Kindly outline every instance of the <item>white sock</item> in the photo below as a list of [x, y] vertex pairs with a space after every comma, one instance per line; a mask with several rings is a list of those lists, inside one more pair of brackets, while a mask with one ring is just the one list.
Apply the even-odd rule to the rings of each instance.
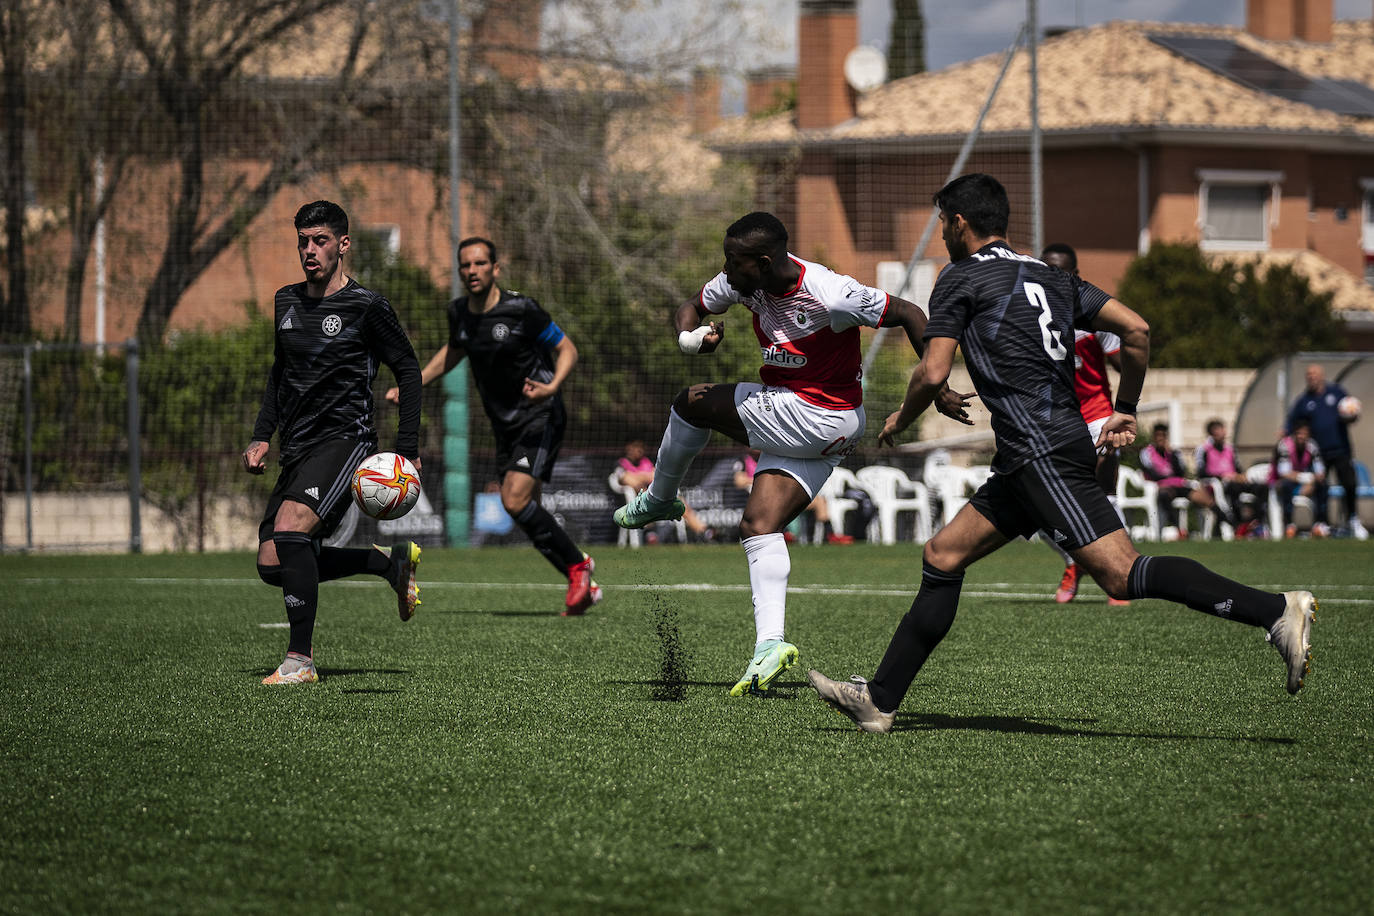
[[648, 488], [649, 497], [662, 502], [670, 501], [676, 497], [682, 480], [693, 459], [708, 444], [711, 434], [711, 429], [697, 427], [684, 420], [674, 409], [670, 408], [669, 421], [662, 440], [655, 465], [653, 479]]
[[784, 635], [786, 590], [790, 571], [790, 556], [782, 533], [770, 533], [743, 539], [741, 543], [746, 552], [752, 589], [756, 632], [756, 644], [769, 640], [782, 640]]

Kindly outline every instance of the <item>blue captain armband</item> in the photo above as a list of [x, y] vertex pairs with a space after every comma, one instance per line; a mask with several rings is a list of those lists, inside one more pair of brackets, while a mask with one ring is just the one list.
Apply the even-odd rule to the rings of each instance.
[[546, 347], [551, 349], [556, 346], [565, 338], [565, 334], [555, 322], [551, 321], [546, 328], [538, 337], [538, 342]]

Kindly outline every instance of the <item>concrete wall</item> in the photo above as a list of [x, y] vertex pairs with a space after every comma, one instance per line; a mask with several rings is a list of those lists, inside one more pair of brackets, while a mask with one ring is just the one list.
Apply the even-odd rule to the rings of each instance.
[[[1220, 419], [1232, 429], [1241, 402], [1256, 374], [1256, 369], [1222, 370], [1156, 369], [1149, 372], [1141, 399], [1142, 405], [1162, 402], [1178, 404], [1173, 414], [1166, 408], [1143, 409], [1139, 417], [1143, 435], [1137, 444], [1144, 445], [1152, 425], [1157, 422], [1176, 422], [1177, 428], [1171, 437], [1172, 445], [1183, 450], [1189, 462], [1193, 449], [1206, 437], [1205, 426], [1212, 418]], [[953, 449], [969, 457], [973, 452], [991, 452], [989, 413], [976, 400], [969, 414], [975, 421], [975, 427], [966, 427], [931, 411], [922, 417], [919, 440], [924, 443], [947, 437], [957, 437], [979, 432], [990, 434], [983, 443], [975, 442]], [[958, 364], [951, 375], [950, 385], [960, 391], [973, 390], [965, 366]], [[1243, 463], [1265, 460], [1263, 454], [1241, 455]], [[1116, 391], [1116, 378], [1113, 372], [1113, 390]], [[870, 428], [869, 433], [876, 436], [876, 429]]]
[[[127, 493], [96, 494], [41, 493], [35, 495], [33, 506], [33, 547], [35, 551], [127, 552], [129, 546], [130, 528], [130, 506]], [[257, 544], [257, 524], [262, 507], [216, 499], [207, 508], [204, 541], [205, 551], [253, 550]], [[181, 539], [171, 517], [146, 501], [140, 507], [144, 553], [194, 550], [197, 546], [195, 526], [189, 527]], [[23, 494], [4, 493], [4, 548], [6, 552], [22, 550], [27, 544], [25, 503]]]

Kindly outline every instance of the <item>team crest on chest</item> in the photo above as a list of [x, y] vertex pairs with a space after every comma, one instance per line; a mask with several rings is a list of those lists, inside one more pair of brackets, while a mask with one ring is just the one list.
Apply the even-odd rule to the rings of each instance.
[[499, 342], [503, 341], [509, 336], [510, 332], [509, 328], [504, 323], [496, 323], [492, 328], [491, 332], [493, 339]]
[[806, 328], [811, 321], [811, 319], [804, 305], [799, 305], [794, 314], [794, 321], [799, 328]]
[[330, 314], [323, 319], [321, 327], [323, 332], [326, 336], [333, 337], [338, 335], [342, 329], [342, 320], [337, 314]]

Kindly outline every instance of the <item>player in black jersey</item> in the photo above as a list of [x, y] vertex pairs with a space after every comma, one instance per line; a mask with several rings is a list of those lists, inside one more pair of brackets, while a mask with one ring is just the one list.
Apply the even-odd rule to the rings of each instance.
[[241, 456], [247, 472], [262, 475], [271, 436], [278, 433], [281, 471], [259, 528], [258, 574], [267, 584], [281, 587], [291, 632], [286, 658], [263, 684], [298, 684], [318, 681], [311, 644], [320, 582], [365, 573], [385, 578], [396, 593], [401, 620], [409, 620], [419, 602], [415, 573], [420, 551], [413, 542], [398, 543], [385, 553], [381, 548], [349, 549], [321, 546], [348, 509], [351, 478], [360, 460], [378, 450], [371, 385], [381, 362], [389, 367], [399, 383], [401, 408], [395, 450], [419, 466], [420, 372], [416, 356], [388, 300], [345, 276], [342, 259], [349, 246], [347, 214], [337, 204], [320, 200], [301, 207], [295, 218], [298, 254], [306, 279], [276, 292], [274, 360], [251, 441]]
[[[559, 391], [578, 359], [575, 345], [532, 297], [499, 288], [500, 267], [494, 242], [473, 236], [459, 242], [459, 277], [469, 294], [451, 301], [448, 308], [449, 339], [422, 369], [422, 385], [442, 377], [467, 356], [485, 410], [497, 440], [502, 504], [538, 550], [569, 581], [563, 616], [582, 615], [602, 598], [601, 590], [591, 578], [595, 562], [578, 548], [539, 499], [542, 484], [549, 481], [560, 448], [568, 417]], [[399, 391], [392, 389], [385, 396], [394, 401]]]
[[[897, 709], [917, 672], [953, 623], [965, 568], [1015, 537], [1047, 529], [1113, 598], [1164, 598], [1210, 614], [1262, 627], [1287, 664], [1287, 691], [1297, 693], [1308, 668], [1310, 627], [1317, 604], [1311, 592], [1268, 593], [1228, 580], [1188, 558], [1139, 555], [1094, 476], [1096, 449], [1126, 446], [1136, 439], [1136, 407], [1149, 359], [1149, 326], [1138, 314], [1106, 295], [1080, 296], [1080, 286], [1070, 275], [1011, 249], [1005, 239], [1009, 210], [1005, 190], [991, 175], [973, 174], [954, 179], [934, 196], [951, 262], [932, 291], [924, 357], [913, 373], [903, 405], [888, 418], [878, 440], [887, 445], [932, 403], [951, 370], [956, 346], [961, 346], [975, 386], [991, 413], [997, 448], [992, 475], [946, 527], [924, 545], [922, 585], [912, 606], [899, 625], [872, 681], [836, 682], [813, 670], [808, 678], [824, 700], [868, 731], [889, 732]], [[1094, 444], [1080, 413], [1073, 386], [1073, 327], [1114, 331], [1121, 339], [1122, 372], [1114, 410]]]

